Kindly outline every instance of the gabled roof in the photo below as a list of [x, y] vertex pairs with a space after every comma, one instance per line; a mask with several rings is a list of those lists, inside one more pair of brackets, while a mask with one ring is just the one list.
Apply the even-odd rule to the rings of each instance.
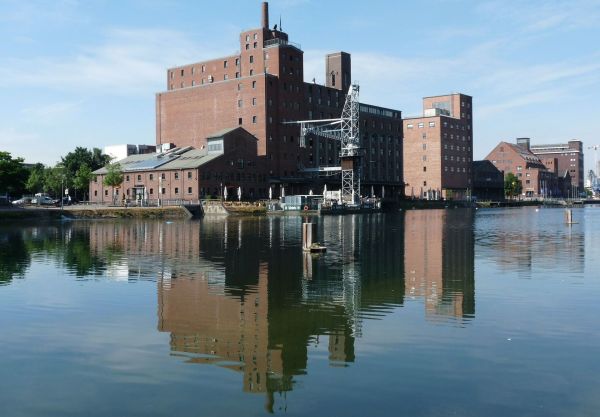
[[[191, 169], [198, 167], [223, 155], [222, 153], [213, 153], [209, 154], [206, 149], [196, 149], [191, 147], [182, 149], [178, 148], [173, 149], [166, 153], [158, 154], [148, 154], [132, 155], [117, 162], [121, 167], [123, 172], [132, 172], [153, 171], [168, 170]], [[106, 174], [108, 170], [104, 167], [94, 171], [94, 174]]]

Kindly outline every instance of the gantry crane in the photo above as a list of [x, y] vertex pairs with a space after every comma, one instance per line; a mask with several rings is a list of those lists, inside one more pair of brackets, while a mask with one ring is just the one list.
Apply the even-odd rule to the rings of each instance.
[[340, 118], [297, 121], [289, 123], [300, 124], [300, 147], [306, 147], [306, 136], [310, 134], [334, 140], [339, 140], [341, 144], [340, 155], [340, 166], [336, 167], [328, 166], [304, 169], [304, 172], [310, 172], [331, 173], [341, 171], [341, 196], [342, 202], [348, 205], [360, 205], [360, 184], [361, 180], [360, 163], [361, 153], [359, 127], [359, 84], [352, 84], [349, 89]]

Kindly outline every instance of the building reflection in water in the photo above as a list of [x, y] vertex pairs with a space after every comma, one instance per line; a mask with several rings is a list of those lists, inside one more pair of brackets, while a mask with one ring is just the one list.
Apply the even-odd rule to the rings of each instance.
[[406, 294], [412, 298], [416, 297], [424, 299], [427, 318], [462, 317], [472, 317], [475, 312], [474, 287], [474, 247], [473, 210], [413, 210], [407, 212], [405, 218], [405, 250], [404, 255], [406, 272], [405, 276]]
[[249, 218], [205, 219], [195, 222], [128, 221], [75, 223], [55, 232], [64, 238], [56, 253], [86, 253], [87, 257], [73, 258], [73, 270], [88, 271], [115, 279], [157, 280], [158, 330], [170, 334], [170, 347], [174, 355], [180, 355], [193, 364], [212, 364], [241, 373], [243, 391], [266, 394], [265, 407], [271, 411], [285, 403], [285, 393], [293, 389], [297, 377], [308, 372], [309, 349], [326, 349], [331, 367], [348, 366], [356, 360], [355, 342], [371, 319], [384, 317], [405, 303], [405, 297], [423, 301], [427, 318], [440, 317], [460, 321], [474, 314], [473, 221], [470, 211], [413, 211], [409, 213], [312, 217], [317, 224], [318, 239], [329, 247], [324, 256], [305, 256], [301, 250], [301, 224], [305, 219], [295, 216]]

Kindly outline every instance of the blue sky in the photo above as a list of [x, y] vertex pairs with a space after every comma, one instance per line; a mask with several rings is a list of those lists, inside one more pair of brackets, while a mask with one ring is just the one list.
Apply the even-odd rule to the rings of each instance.
[[[574, 138], [583, 140], [585, 147], [600, 143], [600, 0], [549, 1], [545, 0], [512, 1], [488, 0], [370, 1], [270, 0], [271, 24], [282, 18], [283, 28], [305, 51], [305, 79], [323, 81], [325, 53], [342, 50], [352, 53], [354, 79], [361, 84], [361, 101], [401, 109], [406, 117], [420, 113], [421, 97], [458, 91], [474, 96], [474, 159], [482, 159], [501, 140], [512, 140], [516, 137], [532, 137], [532, 143], [562, 142]], [[241, 30], [260, 26], [260, 0], [213, 2], [157, 0], [110, 1], [106, 0], [0, 0], [0, 150], [6, 150], [31, 162], [53, 163], [76, 146], [102, 147], [113, 143], [155, 143], [154, 93], [165, 90], [167, 67], [231, 54], [239, 50], [238, 35]], [[586, 151], [586, 170], [594, 163], [593, 151]]]

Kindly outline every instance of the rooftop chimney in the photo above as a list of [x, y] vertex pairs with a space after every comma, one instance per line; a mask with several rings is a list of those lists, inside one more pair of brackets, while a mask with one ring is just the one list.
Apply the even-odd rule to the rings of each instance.
[[269, 17], [268, 6], [268, 2], [263, 2], [262, 5], [262, 26], [264, 29], [268, 29], [269, 27]]

